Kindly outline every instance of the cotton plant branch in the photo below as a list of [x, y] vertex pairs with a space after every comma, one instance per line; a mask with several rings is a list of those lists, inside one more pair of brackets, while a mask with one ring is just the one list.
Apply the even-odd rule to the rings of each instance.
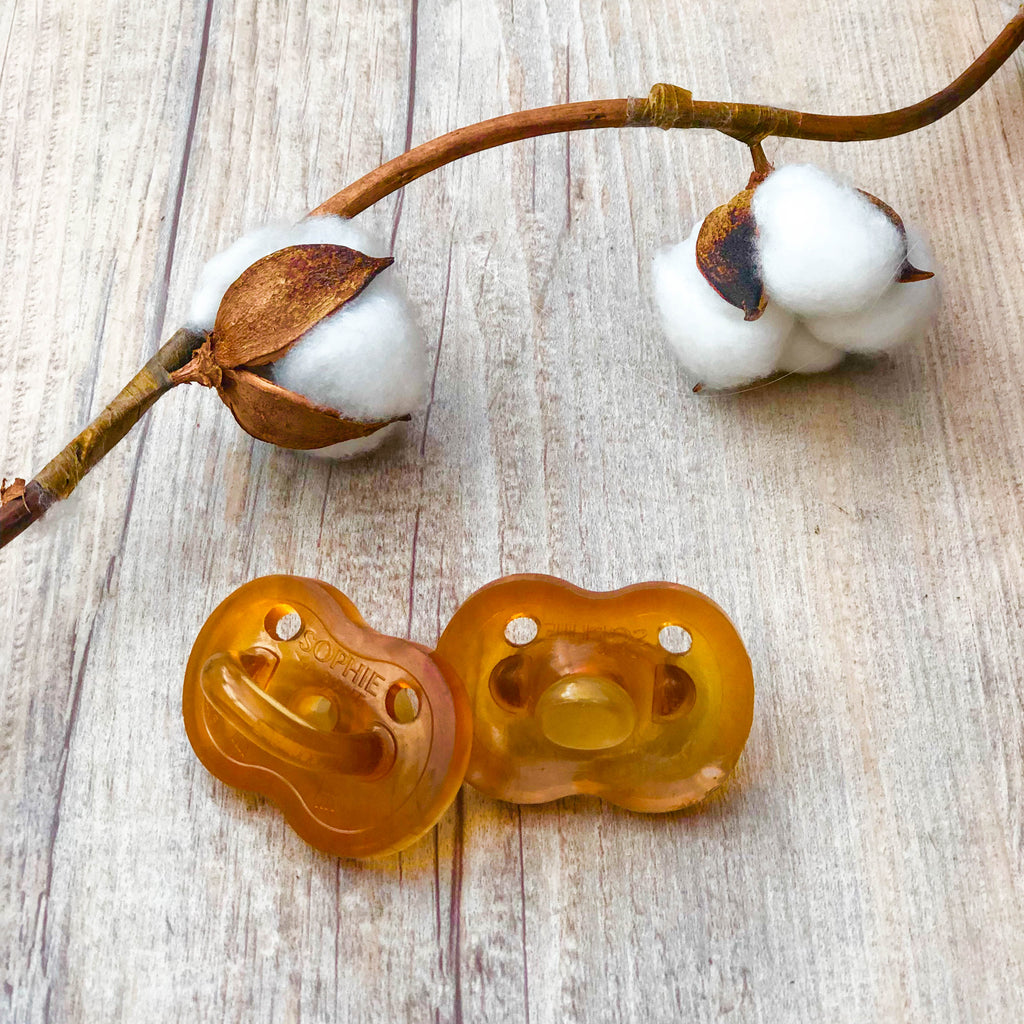
[[1024, 5], [988, 48], [950, 85], [916, 104], [889, 112], [870, 115], [825, 115], [751, 104], [693, 100], [690, 91], [671, 85], [655, 84], [648, 97], [579, 102], [528, 110], [490, 119], [449, 133], [417, 147], [379, 167], [323, 203], [313, 213], [353, 217], [424, 174], [463, 157], [508, 143], [544, 135], [599, 128], [643, 127], [714, 129], [752, 147], [771, 136], [828, 142], [846, 142], [882, 140], [919, 130], [945, 117], [980, 89], [1024, 40]]
[[[307, 252], [295, 282], [287, 280], [287, 267], [272, 263], [274, 282], [266, 284], [267, 273], [237, 295], [230, 318], [221, 307], [212, 335], [216, 335], [222, 321], [245, 319], [247, 303], [266, 307], [268, 299], [285, 302], [285, 346], [239, 339], [235, 322], [221, 331], [220, 355], [211, 333], [187, 327], [177, 331], [93, 422], [27, 483], [20, 478], [2, 488], [0, 512], [0, 548], [26, 529], [58, 501], [68, 497], [81, 480], [161, 396], [179, 383], [196, 382], [216, 387], [245, 429], [290, 448], [311, 448], [331, 440], [359, 439], [401, 417], [368, 423], [354, 421], [268, 381], [258, 369], [294, 341], [295, 331], [308, 329], [313, 320], [301, 313], [301, 301], [323, 270]], [[688, 90], [667, 83], [654, 86], [647, 97], [577, 102], [512, 113], [451, 132], [406, 152], [354, 182], [312, 211], [312, 215], [351, 218], [427, 173], [463, 157], [512, 142], [544, 135], [599, 128], [654, 127], [665, 129], [708, 129], [718, 131], [751, 148], [756, 178], [763, 179], [770, 167], [761, 145], [770, 136], [829, 142], [880, 140], [919, 130], [945, 117], [978, 91], [1024, 41], [1024, 4], [993, 42], [953, 83], [916, 104], [885, 113], [846, 116], [817, 114], [754, 104], [694, 100]], [[368, 280], [389, 262], [379, 259], [362, 272]], [[286, 421], [277, 435], [265, 426], [276, 417]], [[230, 349], [238, 360], [249, 360], [229, 364], [223, 354]]]
[[56, 502], [67, 498], [85, 475], [122, 439], [157, 400], [174, 386], [171, 375], [191, 358], [193, 351], [203, 340], [202, 336], [183, 328], [172, 336], [92, 422], [28, 483], [18, 479], [11, 485], [4, 484], [0, 517], [0, 547], [5, 545], [43, 515]]

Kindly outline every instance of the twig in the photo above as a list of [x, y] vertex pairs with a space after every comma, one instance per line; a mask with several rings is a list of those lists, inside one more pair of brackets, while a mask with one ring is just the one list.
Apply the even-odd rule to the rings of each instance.
[[750, 104], [692, 100], [690, 93], [676, 85], [656, 85], [646, 99], [617, 99], [557, 105], [508, 114], [451, 132], [412, 149], [379, 167], [321, 204], [313, 213], [352, 217], [423, 175], [457, 159], [507, 143], [548, 134], [609, 127], [705, 128], [717, 130], [752, 146], [771, 136], [833, 142], [880, 140], [919, 130], [946, 116], [981, 88], [1024, 40], [1024, 5], [993, 42], [952, 84], [919, 103], [891, 112], [868, 115], [824, 115]]
[[68, 497], [86, 473], [102, 459], [128, 432], [159, 397], [174, 386], [170, 374], [186, 363], [204, 339], [203, 335], [183, 328], [176, 332], [93, 421], [28, 483], [21, 494], [9, 497], [0, 508], [0, 547], [5, 545], [43, 515], [53, 504]]

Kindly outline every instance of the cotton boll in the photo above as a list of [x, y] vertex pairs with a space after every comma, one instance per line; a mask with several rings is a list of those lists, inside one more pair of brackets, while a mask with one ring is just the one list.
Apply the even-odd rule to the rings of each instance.
[[763, 280], [767, 295], [799, 316], [837, 315], [855, 312], [875, 302], [888, 288], [904, 259], [904, 240], [897, 227], [887, 215], [856, 190], [838, 182], [813, 165], [787, 165], [775, 171], [755, 190], [752, 207], [758, 230], [758, 247]]
[[660, 251], [653, 261], [653, 286], [665, 334], [680, 362], [689, 373], [707, 386], [719, 388], [736, 386], [769, 375], [774, 368], [784, 341], [793, 324], [793, 315], [771, 301], [757, 320], [745, 321], [743, 311], [723, 300], [699, 271], [696, 260], [696, 245], [700, 227], [699, 222], [686, 241]]
[[826, 344], [812, 335], [802, 323], [798, 322], [786, 340], [776, 364], [776, 370], [793, 373], [814, 373], [826, 371], [837, 365], [845, 355], [843, 351]]
[[286, 354], [269, 367], [274, 382], [317, 403], [339, 411], [352, 420], [370, 421], [406, 415], [425, 400], [427, 366], [423, 342], [407, 300], [394, 281], [388, 279], [393, 272], [388, 268], [358, 295], [304, 334]]
[[205, 332], [212, 330], [221, 301], [229, 286], [237, 280], [246, 268], [264, 257], [287, 247], [303, 244], [333, 244], [355, 249], [367, 255], [379, 257], [388, 255], [386, 248], [348, 220], [335, 216], [308, 217], [296, 224], [281, 223], [266, 226], [247, 233], [207, 262], [203, 267], [191, 301], [187, 324], [192, 329]]
[[[406, 416], [425, 399], [427, 370], [423, 341], [411, 309], [390, 268], [385, 268], [360, 292], [299, 337], [284, 355], [261, 370], [284, 388], [338, 412], [346, 419], [367, 422]], [[226, 291], [251, 265], [269, 254], [297, 245], [312, 244], [344, 246], [378, 258], [386, 255], [386, 248], [342, 217], [310, 217], [294, 225], [272, 225], [247, 234], [206, 264], [193, 297], [189, 322], [194, 329], [211, 331]], [[311, 451], [314, 455], [330, 458], [352, 458], [374, 449], [403, 429], [404, 424], [393, 424], [365, 436]], [[217, 337], [212, 340], [216, 354]]]
[[[900, 283], [894, 282], [876, 302], [862, 311], [842, 316], [807, 318], [806, 325], [814, 336], [826, 343], [851, 352], [877, 352], [890, 350], [923, 335], [938, 306], [939, 290], [937, 277], [923, 281]], [[934, 259], [930, 247], [917, 231], [907, 227], [908, 257], [912, 264], [922, 270], [934, 270]]]

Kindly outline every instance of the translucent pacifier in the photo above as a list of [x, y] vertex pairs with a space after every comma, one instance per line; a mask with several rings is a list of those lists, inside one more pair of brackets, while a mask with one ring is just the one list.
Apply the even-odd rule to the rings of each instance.
[[323, 582], [291, 576], [271, 576], [252, 581], [235, 592], [214, 611], [197, 638], [187, 666], [183, 696], [183, 714], [189, 742], [206, 768], [224, 783], [265, 794], [280, 806], [290, 824], [306, 841], [327, 852], [354, 857], [381, 855], [406, 847], [430, 829], [449, 806], [464, 777], [471, 737], [470, 709], [462, 684], [433, 659], [425, 647], [370, 630], [348, 597]]
[[482, 587], [459, 608], [439, 640], [436, 654], [464, 680], [473, 709], [474, 739], [466, 780], [487, 795], [514, 802], [543, 802], [574, 793], [596, 794], [616, 804], [639, 811], [668, 811], [698, 803], [725, 780], [740, 755], [752, 723], [753, 685], [750, 660], [734, 627], [719, 606], [697, 591], [672, 583], [645, 583], [606, 593], [589, 592], [549, 576], [511, 576]]

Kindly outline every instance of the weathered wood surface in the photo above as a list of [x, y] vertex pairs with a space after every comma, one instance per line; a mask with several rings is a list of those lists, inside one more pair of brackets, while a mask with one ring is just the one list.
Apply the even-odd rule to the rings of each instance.
[[[727, 138], [640, 130], [538, 140], [475, 157], [415, 184], [362, 218], [393, 244], [438, 362], [435, 398], [404, 444], [366, 463], [329, 467], [248, 441], [209, 392], [185, 388], [165, 398], [61, 513], [0, 554], [0, 1017], [5, 1021], [764, 1021], [1019, 1021], [1024, 1013], [1024, 398], [1019, 367], [1024, 344], [1024, 64], [1019, 57], [961, 111], [917, 137], [840, 147], [794, 142], [768, 146], [775, 159], [823, 161], [929, 227], [945, 269], [946, 303], [927, 343], [876, 366], [854, 365], [818, 379], [794, 378], [734, 397], [695, 397], [660, 342], [647, 273], [651, 254], [746, 180], [746, 155]], [[179, 4], [7, 0], [0, 12], [0, 424], [3, 472], [28, 476], [85, 423], [180, 322], [200, 262], [248, 226], [298, 214], [407, 145], [496, 113], [565, 100], [642, 93], [659, 79], [687, 85], [700, 97], [785, 103], [827, 112], [867, 112], [912, 102], [951, 80], [1000, 29], [1015, 5], [995, 2], [758, 0], [561, 4], [538, 0], [402, 0]], [[193, 635], [214, 605], [243, 580], [275, 570], [323, 577], [348, 592], [375, 627], [430, 643], [464, 596], [501, 573], [545, 570], [599, 590], [657, 577], [703, 588], [729, 610], [747, 639], [759, 685], [754, 729], [729, 797], [700, 816], [641, 817], [584, 798], [518, 810], [465, 790], [430, 839], [377, 865], [338, 862], [304, 847], [272, 807], [213, 781], [190, 754], [180, 719], [180, 678]]]

